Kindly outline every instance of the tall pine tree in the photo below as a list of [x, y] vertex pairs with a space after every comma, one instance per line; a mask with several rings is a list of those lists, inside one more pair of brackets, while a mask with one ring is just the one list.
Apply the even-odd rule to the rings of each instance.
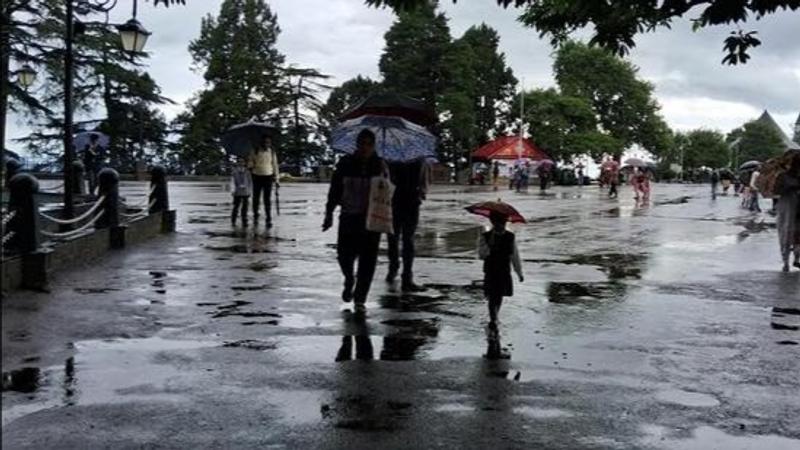
[[286, 108], [290, 101], [289, 92], [286, 88], [282, 67], [285, 58], [275, 47], [280, 32], [276, 16], [264, 0], [223, 0], [218, 17], [208, 16], [202, 20], [200, 37], [190, 43], [189, 49], [197, 69], [202, 72], [207, 86], [190, 101], [187, 111], [175, 119], [182, 136], [180, 144], [182, 161], [188, 170], [199, 173], [218, 173], [225, 157], [217, 139], [230, 126], [254, 117], [263, 120], [279, 121], [287, 116]]
[[417, 8], [398, 12], [398, 18], [385, 35], [386, 46], [379, 62], [379, 67], [385, 88], [390, 91], [407, 95], [424, 101], [431, 109], [435, 109], [449, 81], [445, 59], [452, 43], [446, 16], [436, 10], [436, 2], [426, 2]]

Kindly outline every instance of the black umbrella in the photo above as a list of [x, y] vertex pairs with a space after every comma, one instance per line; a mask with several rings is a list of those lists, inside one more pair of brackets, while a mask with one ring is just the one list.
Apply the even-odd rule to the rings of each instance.
[[277, 131], [276, 127], [270, 124], [256, 121], [252, 119], [250, 121], [232, 126], [223, 133], [222, 140], [222, 145], [229, 154], [244, 157], [254, 151], [262, 142], [265, 136], [274, 136]]
[[740, 165], [739, 170], [742, 171], [751, 170], [756, 169], [761, 166], [761, 162], [755, 160], [751, 160]]
[[423, 101], [400, 94], [392, 93], [378, 93], [371, 95], [341, 116], [339, 120], [343, 121], [367, 115], [380, 116], [392, 116], [399, 117], [422, 126], [429, 126], [437, 122], [433, 112]]

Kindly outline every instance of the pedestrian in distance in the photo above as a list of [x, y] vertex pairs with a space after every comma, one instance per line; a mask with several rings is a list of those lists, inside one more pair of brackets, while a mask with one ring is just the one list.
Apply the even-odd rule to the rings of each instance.
[[94, 193], [97, 186], [97, 173], [104, 157], [104, 150], [99, 142], [100, 135], [96, 133], [92, 133], [89, 138], [89, 142], [84, 149], [83, 154], [83, 162], [89, 187], [89, 193]]
[[400, 269], [400, 245], [402, 241], [402, 276], [401, 289], [405, 292], [417, 292], [425, 289], [414, 282], [413, 271], [413, 263], [415, 255], [415, 248], [414, 239], [419, 220], [421, 203], [426, 197], [429, 183], [427, 165], [423, 160], [405, 163], [389, 163], [389, 171], [391, 180], [395, 187], [392, 203], [394, 233], [388, 235], [388, 245], [389, 267], [386, 279], [387, 283], [394, 283]]
[[794, 155], [790, 153], [786, 156], [785, 169], [778, 177], [775, 184], [775, 193], [779, 196], [775, 207], [777, 214], [776, 220], [780, 249], [784, 272], [788, 272], [790, 268], [790, 257], [793, 252], [794, 258], [793, 265], [800, 269], [800, 224], [797, 223], [800, 216], [800, 153]]
[[248, 228], [248, 209], [249, 199], [253, 192], [252, 178], [245, 159], [241, 157], [239, 157], [231, 172], [231, 189], [233, 197], [233, 205], [231, 215], [231, 222], [233, 227], [236, 227], [237, 217], [241, 216], [242, 227]]
[[711, 183], [712, 199], [716, 199], [717, 193], [717, 187], [720, 180], [720, 175], [718, 171], [714, 169], [711, 173], [710, 178]]
[[494, 190], [498, 190], [498, 186], [500, 173], [500, 166], [498, 161], [495, 161], [493, 165], [492, 172], [492, 182]]
[[759, 191], [756, 185], [756, 183], [760, 175], [760, 171], [756, 169], [749, 178], [749, 183], [748, 183], [746, 196], [747, 200], [747, 209], [752, 212], [756, 212], [760, 213], [761, 209], [759, 203]]
[[487, 300], [490, 320], [488, 326], [490, 335], [496, 336], [498, 332], [498, 318], [504, 297], [513, 296], [513, 282], [511, 274], [512, 267], [518, 276], [520, 282], [524, 281], [520, 257], [515, 240], [515, 235], [506, 228], [508, 217], [498, 212], [492, 212], [490, 218], [492, 229], [481, 234], [479, 238], [478, 247], [479, 258], [483, 260], [484, 283], [483, 287], [485, 296]]
[[[375, 134], [367, 129], [363, 129], [358, 135], [356, 141], [356, 151], [351, 155], [344, 155], [337, 164], [331, 178], [322, 231], [326, 231], [332, 227], [334, 210], [339, 206], [340, 210], [337, 244], [337, 257], [344, 279], [342, 298], [344, 302], [354, 302], [356, 314], [362, 315], [366, 312], [365, 305], [376, 267], [380, 237], [380, 233], [366, 229], [369, 203], [371, 179], [387, 171], [387, 167], [375, 151]], [[353, 270], [357, 259], [358, 263], [357, 276]]]
[[252, 152], [248, 156], [247, 166], [251, 171], [253, 187], [253, 203], [252, 207], [253, 211], [254, 227], [258, 226], [260, 214], [260, 207], [263, 202], [265, 215], [265, 225], [268, 230], [272, 227], [271, 200], [273, 185], [277, 188], [279, 183], [279, 164], [277, 155], [273, 148], [270, 136], [265, 136], [261, 144]]

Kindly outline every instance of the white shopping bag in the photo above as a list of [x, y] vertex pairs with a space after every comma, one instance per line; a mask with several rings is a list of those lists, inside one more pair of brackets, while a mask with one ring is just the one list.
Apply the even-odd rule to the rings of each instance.
[[381, 233], [393, 234], [393, 224], [392, 201], [395, 188], [390, 179], [386, 170], [381, 175], [372, 177], [370, 181], [370, 186], [369, 201], [367, 215], [366, 229], [370, 231]]

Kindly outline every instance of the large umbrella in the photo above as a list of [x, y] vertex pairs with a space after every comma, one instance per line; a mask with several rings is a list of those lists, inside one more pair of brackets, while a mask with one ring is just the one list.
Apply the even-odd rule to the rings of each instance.
[[468, 212], [485, 217], [491, 217], [492, 213], [500, 214], [506, 217], [510, 223], [524, 223], [526, 222], [524, 218], [514, 207], [507, 203], [497, 200], [499, 201], [490, 201], [473, 204], [465, 208]]
[[646, 162], [639, 158], [630, 158], [625, 161], [625, 165], [629, 166], [642, 168], [646, 168], [648, 165]]
[[75, 134], [73, 138], [73, 147], [79, 151], [83, 151], [90, 143], [93, 136], [97, 136], [99, 146], [106, 148], [109, 146], [110, 140], [109, 136], [103, 133], [96, 131], [83, 131]]
[[751, 160], [744, 163], [740, 165], [739, 170], [741, 171], [752, 170], [757, 168], [761, 166], [761, 162], [755, 160]]
[[399, 117], [422, 126], [429, 126], [437, 122], [432, 110], [422, 101], [404, 95], [393, 93], [377, 93], [369, 96], [341, 116], [338, 120], [343, 121], [367, 115], [378, 116], [388, 116]]
[[398, 117], [384, 116], [371, 116], [367, 115], [345, 121], [334, 128], [331, 134], [332, 140], [332, 146], [335, 150], [351, 154], [355, 152], [357, 136], [363, 129], [370, 129], [376, 135], [376, 149], [379, 155], [387, 161], [398, 162], [408, 162], [435, 157], [436, 137], [423, 127]]
[[252, 119], [250, 121], [232, 126], [223, 133], [222, 140], [222, 145], [229, 154], [244, 157], [254, 151], [261, 143], [266, 136], [273, 136], [277, 130], [273, 125], [267, 123], [259, 122]]

